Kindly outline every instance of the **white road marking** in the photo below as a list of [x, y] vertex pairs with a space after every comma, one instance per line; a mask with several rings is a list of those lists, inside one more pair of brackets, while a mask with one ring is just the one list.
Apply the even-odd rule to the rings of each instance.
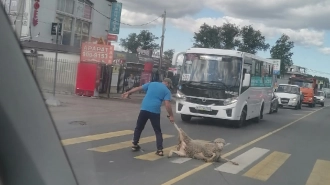
[[171, 163], [181, 164], [188, 161], [192, 159], [193, 158], [178, 158], [176, 159], [171, 161]]
[[[181, 158], [183, 157], [175, 159], [169, 162], [173, 163], [180, 164], [181, 164], [186, 162], [192, 159], [193, 158]], [[225, 147], [231, 144], [232, 143], [226, 143]]]
[[260, 148], [254, 147], [246, 152], [231, 160], [238, 163], [240, 165], [233, 165], [233, 164], [228, 162], [214, 169], [214, 170], [228, 173], [233, 174], [237, 174], [248, 166], [252, 164], [252, 163], [260, 158], [268, 152], [270, 151], [267, 149]]

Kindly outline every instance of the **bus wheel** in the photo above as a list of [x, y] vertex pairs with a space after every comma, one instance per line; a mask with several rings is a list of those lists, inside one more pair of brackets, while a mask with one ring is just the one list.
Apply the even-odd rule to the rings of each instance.
[[247, 107], [245, 106], [242, 111], [240, 118], [240, 120], [235, 121], [235, 127], [238, 128], [242, 127], [245, 123], [246, 121], [247, 111]]
[[188, 115], [181, 114], [181, 117], [182, 121], [187, 122], [191, 120], [192, 116]]
[[252, 119], [255, 123], [259, 123], [260, 120], [263, 119], [263, 112], [264, 104], [262, 104], [260, 111], [260, 112], [259, 116]]

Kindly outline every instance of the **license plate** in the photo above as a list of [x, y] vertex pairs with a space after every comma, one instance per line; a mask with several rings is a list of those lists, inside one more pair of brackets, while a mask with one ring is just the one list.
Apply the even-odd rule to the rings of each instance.
[[289, 101], [287, 100], [283, 100], [281, 101], [287, 103]]
[[207, 111], [212, 111], [211, 107], [199, 106], [194, 107], [198, 110]]

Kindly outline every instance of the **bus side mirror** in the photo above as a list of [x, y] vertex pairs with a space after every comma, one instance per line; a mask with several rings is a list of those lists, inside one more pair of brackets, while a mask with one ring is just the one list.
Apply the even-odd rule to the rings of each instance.
[[245, 74], [244, 76], [243, 85], [241, 86], [245, 87], [249, 87], [250, 85], [250, 78], [251, 78], [250, 74]]

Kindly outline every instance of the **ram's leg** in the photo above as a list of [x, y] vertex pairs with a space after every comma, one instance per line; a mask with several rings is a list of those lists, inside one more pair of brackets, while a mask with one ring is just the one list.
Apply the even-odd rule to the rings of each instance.
[[171, 149], [172, 153], [170, 151], [171, 155], [174, 153], [181, 157], [186, 157], [186, 153], [183, 151], [176, 151], [172, 150]]
[[211, 162], [215, 161], [216, 153], [213, 153], [211, 157], [205, 159], [205, 162]]
[[235, 162], [223, 157], [220, 158], [223, 159], [227, 162], [229, 162], [235, 165], [240, 165], [236, 162]]
[[201, 152], [199, 153], [194, 154], [193, 158], [200, 160], [204, 160], [204, 161], [208, 159], [202, 154], [204, 153]]

